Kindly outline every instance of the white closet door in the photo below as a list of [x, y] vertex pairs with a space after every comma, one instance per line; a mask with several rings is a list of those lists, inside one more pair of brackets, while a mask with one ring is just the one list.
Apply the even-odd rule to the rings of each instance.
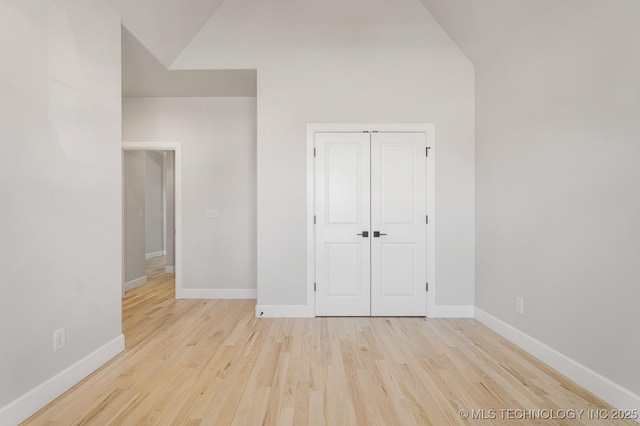
[[317, 133], [315, 142], [316, 150], [316, 312], [317, 316], [370, 316], [370, 236], [361, 235], [370, 231], [370, 136], [366, 133]]
[[[373, 133], [371, 139], [371, 222], [373, 234], [371, 240], [371, 311], [373, 316], [426, 316], [426, 213], [426, 135], [422, 133]], [[380, 233], [379, 237], [374, 236], [376, 231]]]

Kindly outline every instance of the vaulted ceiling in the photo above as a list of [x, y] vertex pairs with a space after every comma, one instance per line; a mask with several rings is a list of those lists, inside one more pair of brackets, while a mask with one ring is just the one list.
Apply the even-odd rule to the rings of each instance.
[[[215, 13], [224, 1], [233, 1], [227, 0], [108, 0], [112, 7], [122, 18], [123, 25], [133, 37], [142, 45], [166, 68], [170, 68], [176, 59]], [[439, 16], [434, 16], [445, 24], [445, 31], [449, 25], [456, 32], [460, 32], [461, 24], [467, 23], [469, 14], [477, 0], [420, 0], [427, 8], [437, 11]], [[468, 34], [462, 34], [461, 40]], [[298, 0], [302, 1], [318, 1], [316, 0]]]
[[126, 97], [218, 97], [239, 96], [252, 97], [256, 96], [256, 70], [169, 70], [125, 28], [122, 28], [122, 94]]
[[115, 11], [121, 16], [123, 24], [167, 69], [225, 0], [108, 0]]
[[[191, 92], [204, 93], [210, 96], [246, 96], [250, 93], [255, 93], [255, 72], [219, 71], [210, 75], [203, 71], [189, 75], [167, 71], [193, 39], [217, 11], [226, 0], [107, 0], [121, 17], [126, 30], [123, 34], [123, 85], [126, 96], [186, 96]], [[526, 26], [540, 24], [551, 13], [556, 13], [560, 9], [579, 9], [585, 2], [581, 0], [419, 0], [473, 63], [477, 64], [497, 49], [510, 42], [514, 35]], [[202, 84], [208, 84], [209, 90], [202, 91]], [[281, 6], [286, 10], [286, 0]], [[314, 2], [319, 0], [295, 0]]]
[[553, 21], [570, 20], [592, 6], [591, 2], [580, 0], [420, 0], [458, 46], [476, 66], [491, 58], [492, 54], [504, 48], [509, 48], [518, 38], [520, 33], [526, 33], [531, 27], [548, 28]]
[[[586, 2], [579, 0], [419, 0], [472, 61], [478, 60], [496, 47], [509, 41], [511, 35], [521, 29], [523, 25], [533, 25], [550, 13], [562, 7], [579, 8]], [[122, 17], [123, 24], [127, 29], [165, 68], [169, 68], [180, 54], [217, 11], [221, 4], [228, 0], [108, 0], [117, 13]], [[297, 0], [301, 1], [318, 1], [316, 0]]]

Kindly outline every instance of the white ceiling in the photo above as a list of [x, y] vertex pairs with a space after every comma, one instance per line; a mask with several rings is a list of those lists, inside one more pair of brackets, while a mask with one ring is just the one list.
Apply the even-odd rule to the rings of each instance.
[[[114, 9], [121, 15], [123, 24], [126, 29], [123, 33], [123, 96], [256, 96], [256, 70], [167, 71], [193, 39], [216, 12], [224, 0], [109, 0]], [[543, 22], [544, 17], [560, 8], [579, 8], [582, 0], [482, 0], [420, 0], [448, 34], [474, 64], [478, 64], [506, 45], [526, 26], [539, 25]]]
[[256, 70], [204, 70], [182, 71], [169, 70], [152, 55], [124, 26], [122, 32], [122, 89], [124, 97], [194, 97], [237, 96], [256, 97]]
[[170, 67], [177, 57], [225, 0], [108, 0], [115, 11], [122, 19], [122, 23], [166, 68]]
[[[419, 0], [438, 21], [444, 29], [473, 62], [487, 55], [497, 47], [509, 42], [511, 36], [521, 30], [525, 26], [538, 25], [545, 16], [561, 7], [578, 8], [585, 4], [583, 0]], [[225, 0], [107, 0], [121, 17], [123, 24], [166, 68], [170, 68], [181, 53], [216, 12]]]
[[426, 0], [420, 0], [458, 46], [466, 55], [476, 65], [490, 57], [492, 53], [510, 45], [519, 33], [532, 26], [539, 26], [544, 27], [546, 18], [550, 15], [558, 14], [567, 15], [583, 7], [588, 7], [588, 3], [583, 0]]

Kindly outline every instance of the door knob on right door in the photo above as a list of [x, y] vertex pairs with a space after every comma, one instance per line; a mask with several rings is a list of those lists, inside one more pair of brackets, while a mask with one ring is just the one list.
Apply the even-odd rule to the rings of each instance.
[[379, 231], [374, 231], [374, 238], [377, 238], [381, 236], [385, 236], [387, 235], [386, 233], [382, 233]]

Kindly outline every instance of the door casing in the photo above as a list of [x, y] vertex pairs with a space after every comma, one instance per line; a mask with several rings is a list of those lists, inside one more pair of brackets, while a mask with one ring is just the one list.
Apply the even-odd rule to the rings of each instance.
[[315, 307], [315, 295], [314, 286], [316, 274], [315, 265], [316, 256], [315, 249], [316, 243], [314, 218], [316, 214], [315, 197], [315, 162], [314, 153], [316, 133], [347, 132], [397, 132], [426, 133], [428, 152], [427, 158], [427, 213], [428, 217], [427, 238], [427, 280], [429, 287], [427, 294], [427, 318], [435, 309], [435, 299], [437, 287], [435, 265], [435, 231], [436, 227], [435, 192], [435, 160], [436, 156], [435, 141], [435, 126], [429, 123], [397, 124], [372, 123], [368, 124], [358, 123], [313, 123], [307, 125], [306, 167], [307, 173], [307, 208], [306, 212], [307, 234], [307, 315], [312, 317], [316, 316]]

